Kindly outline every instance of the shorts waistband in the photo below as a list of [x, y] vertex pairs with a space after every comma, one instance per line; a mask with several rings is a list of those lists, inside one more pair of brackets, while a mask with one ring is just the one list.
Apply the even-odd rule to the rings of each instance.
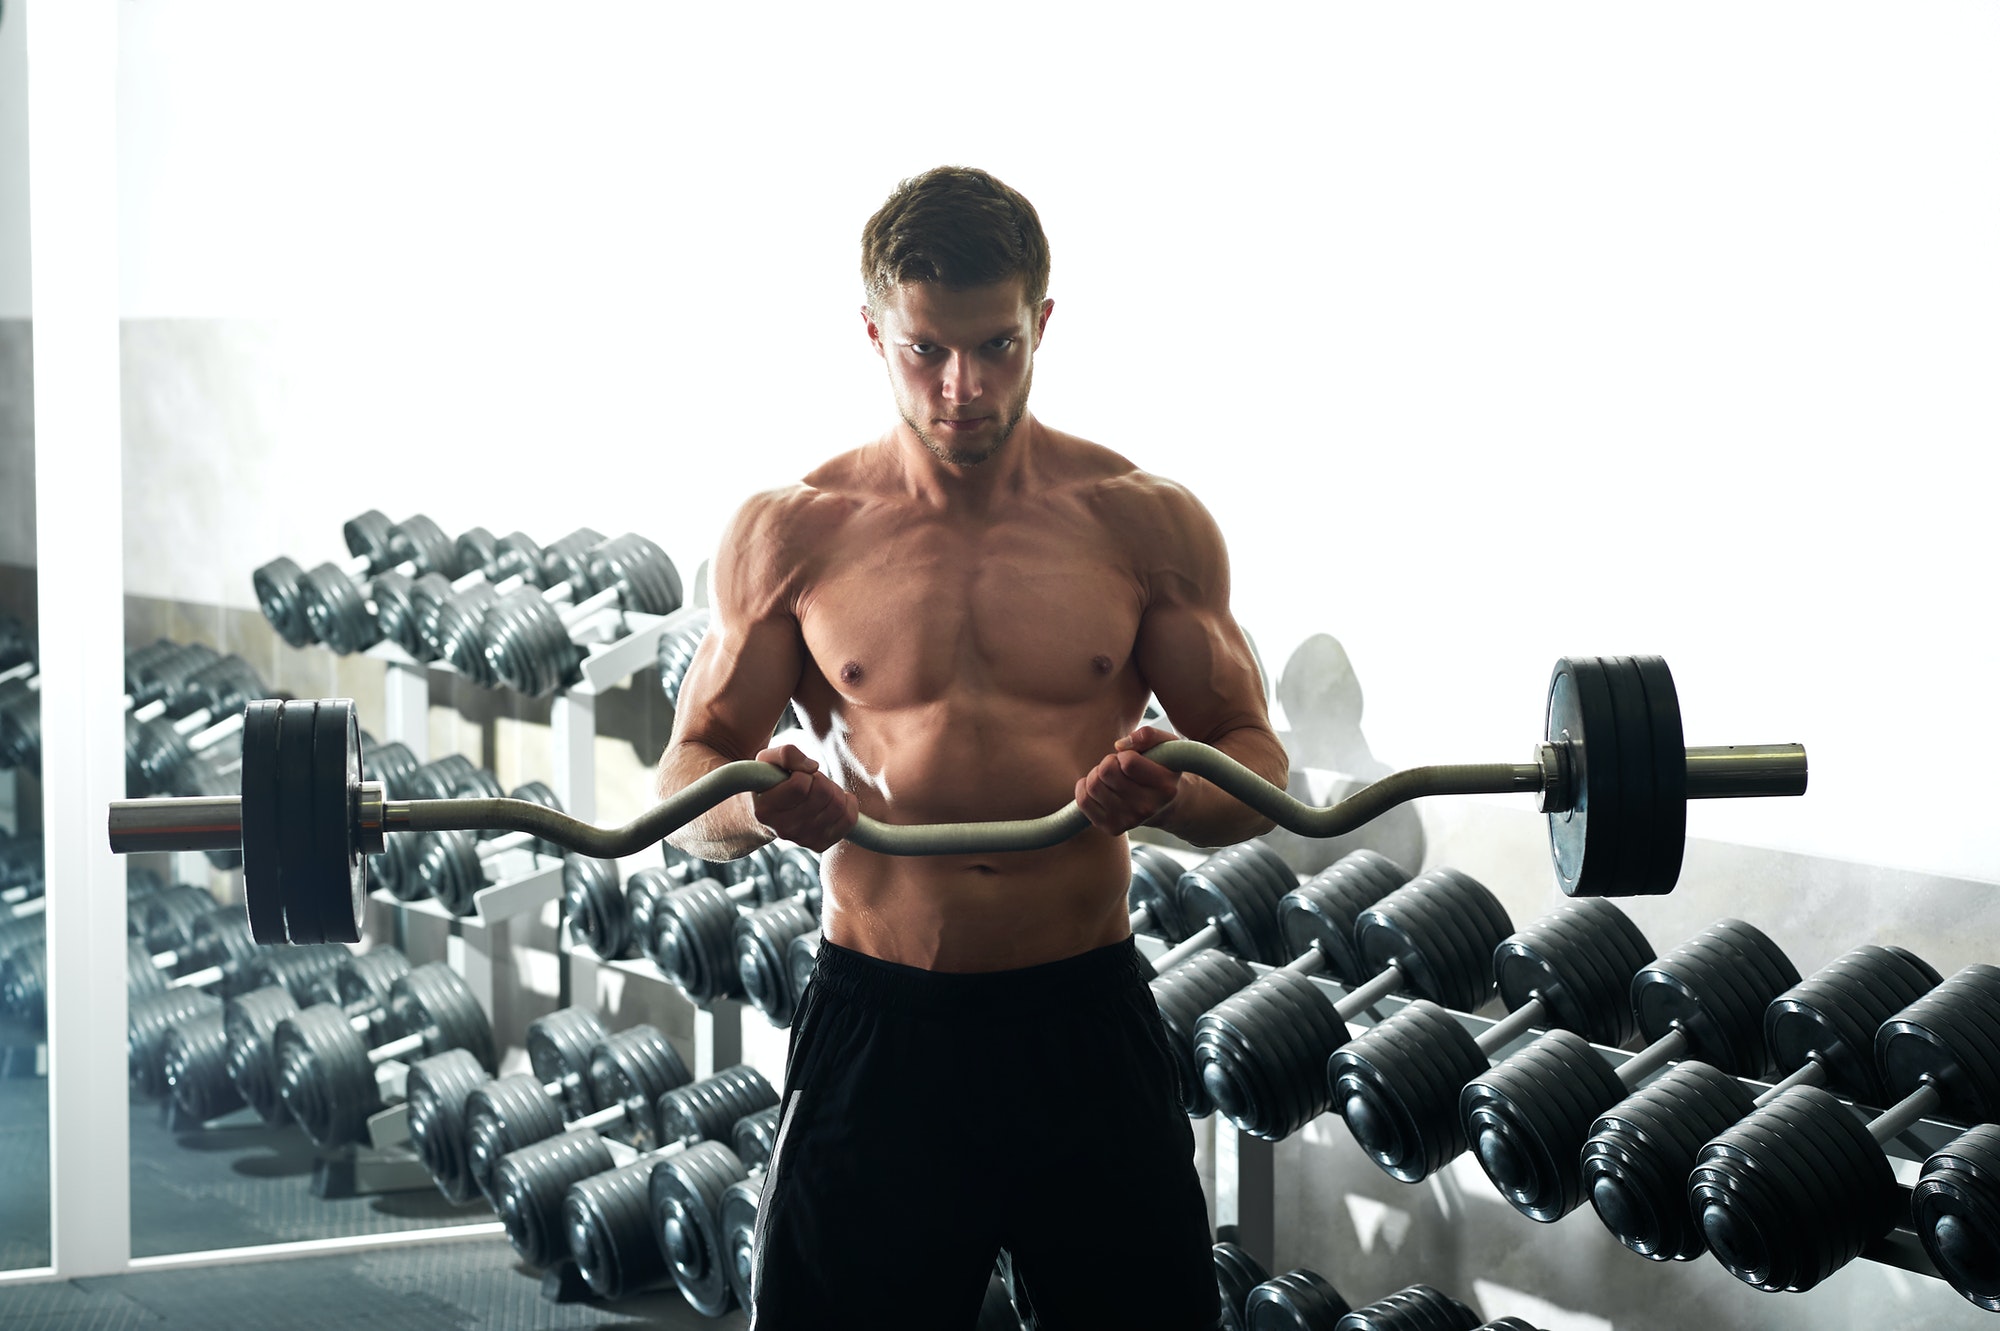
[[826, 992], [872, 1008], [968, 1014], [1090, 1002], [1145, 988], [1150, 974], [1138, 952], [1134, 938], [1051, 962], [1012, 970], [970, 973], [935, 972], [880, 959], [822, 940], [811, 983], [826, 987]]

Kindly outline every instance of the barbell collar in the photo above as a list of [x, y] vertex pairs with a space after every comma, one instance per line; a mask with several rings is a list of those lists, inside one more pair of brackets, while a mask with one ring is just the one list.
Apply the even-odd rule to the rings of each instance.
[[1805, 748], [1797, 744], [1691, 747], [1687, 749], [1687, 798], [1693, 799], [1749, 798], [1804, 795], [1808, 782], [1808, 766]]

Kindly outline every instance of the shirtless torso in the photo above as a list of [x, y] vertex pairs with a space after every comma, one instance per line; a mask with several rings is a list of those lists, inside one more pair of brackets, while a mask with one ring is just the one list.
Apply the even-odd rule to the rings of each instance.
[[[753, 497], [735, 517], [715, 565], [713, 624], [683, 687], [673, 738], [659, 768], [663, 793], [727, 760], [759, 756], [807, 771], [766, 745], [789, 698], [819, 739], [820, 774], [834, 785], [827, 828], [844, 833], [855, 811], [900, 824], [1040, 817], [1079, 797], [1094, 826], [1046, 851], [981, 857], [888, 858], [833, 839], [823, 858], [825, 937], [842, 946], [915, 968], [983, 972], [1034, 965], [1116, 942], [1126, 937], [1127, 828], [1148, 819], [1199, 844], [1227, 844], [1269, 829], [1257, 815], [1195, 777], [1179, 778], [1113, 745], [1134, 732], [1150, 691], [1183, 735], [1214, 744], [1281, 786], [1286, 759], [1269, 725], [1254, 657], [1228, 610], [1227, 553], [1212, 518], [1183, 488], [1142, 472], [1113, 451], [1043, 426], [1024, 412], [999, 453], [973, 468], [937, 460], [905, 425], [816, 469], [798, 485]], [[770, 836], [751, 796], [740, 796], [674, 834], [676, 845], [712, 859], [741, 855]], [[1164, 794], [1131, 796], [1122, 769], [1166, 783]], [[965, 344], [980, 347], [976, 310]]]

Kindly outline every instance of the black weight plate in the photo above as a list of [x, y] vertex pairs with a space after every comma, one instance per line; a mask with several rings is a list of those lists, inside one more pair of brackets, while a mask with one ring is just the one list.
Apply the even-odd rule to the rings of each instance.
[[569, 1116], [576, 1119], [599, 1108], [588, 1077], [592, 1050], [609, 1035], [595, 1012], [575, 1006], [558, 1009], [529, 1023], [524, 1036], [525, 1049], [540, 1084], [560, 1084]]
[[243, 735], [243, 772], [241, 804], [246, 911], [254, 938], [261, 944], [286, 943], [281, 847], [282, 818], [277, 805], [279, 726], [284, 704], [276, 700], [256, 700], [246, 708]]
[[1456, 1107], [1463, 1085], [1489, 1068], [1488, 1060], [1455, 1017], [1426, 1000], [1418, 998], [1331, 1054], [1327, 1069], [1331, 1106], [1347, 1123], [1356, 1143], [1384, 1172], [1404, 1182], [1419, 1182], [1466, 1148]]
[[1270, 1279], [1269, 1273], [1252, 1255], [1235, 1243], [1226, 1241], [1215, 1244], [1212, 1251], [1219, 1296], [1222, 1307], [1222, 1331], [1241, 1331], [1244, 1325], [1245, 1305], [1252, 1289]]
[[[1653, 857], [1654, 805], [1654, 766], [1651, 745], [1651, 723], [1644, 686], [1632, 657], [1615, 656], [1600, 658], [1600, 668], [1612, 702], [1617, 742], [1614, 757], [1617, 764], [1621, 804], [1617, 836], [1618, 876], [1611, 895], [1634, 895], [1647, 882], [1646, 871]], [[1605, 755], [1599, 746], [1599, 761]]]
[[1574, 801], [1570, 811], [1548, 814], [1552, 850], [1559, 888], [1569, 896], [1607, 895], [1606, 886], [1616, 882], [1615, 838], [1622, 811], [1616, 760], [1593, 761], [1594, 746], [1609, 738], [1613, 754], [1617, 744], [1616, 721], [1608, 691], [1595, 657], [1559, 659], [1551, 680], [1546, 712], [1545, 737], [1550, 743], [1567, 744]]
[[1461, 1302], [1428, 1285], [1415, 1284], [1346, 1314], [1335, 1324], [1334, 1331], [1474, 1331], [1480, 1320], [1478, 1315]]
[[389, 558], [393, 525], [384, 513], [370, 509], [344, 522], [342, 530], [344, 542], [350, 554], [367, 558], [373, 567], [382, 567]]
[[277, 772], [277, 800], [280, 818], [280, 870], [278, 875], [284, 906], [286, 939], [293, 943], [324, 943], [317, 895], [325, 879], [321, 846], [315, 820], [319, 807], [314, 748], [318, 704], [305, 700], [286, 702], [279, 723], [279, 746]]
[[1647, 733], [1653, 760], [1653, 782], [1651, 852], [1636, 873], [1628, 870], [1627, 879], [1637, 884], [1633, 890], [1646, 895], [1667, 894], [1676, 886], [1683, 859], [1686, 831], [1686, 746], [1676, 687], [1663, 658], [1647, 655], [1632, 658], [1645, 691], [1648, 722]]
[[598, 1133], [570, 1132], [563, 1136], [534, 1144], [503, 1157], [494, 1170], [495, 1210], [506, 1230], [511, 1244], [523, 1259], [536, 1266], [548, 1266], [567, 1252], [567, 1238], [562, 1221], [563, 1202], [571, 1184], [612, 1169], [610, 1150]]
[[1706, 1064], [1692, 1060], [1681, 1062], [1595, 1119], [1580, 1155], [1585, 1191], [1604, 1226], [1629, 1249], [1654, 1261], [1693, 1260], [1707, 1247], [1686, 1203], [1686, 1181], [1704, 1144], [1752, 1111], [1753, 1098], [1739, 1081]]
[[1921, 1177], [1912, 1192], [1911, 1224], [1943, 1277], [1963, 1296], [1983, 1310], [2000, 1313], [2000, 1126], [1982, 1125], [1970, 1130], [1926, 1160]]
[[1250, 1331], [1314, 1331], [1318, 1328], [1331, 1327], [1351, 1309], [1331, 1284], [1316, 1272], [1300, 1268], [1272, 1278], [1254, 1288], [1245, 1301], [1244, 1324]]
[[366, 858], [361, 853], [353, 826], [355, 793], [362, 779], [361, 749], [353, 702], [345, 698], [319, 702], [315, 719], [314, 760], [314, 828], [318, 849], [315, 856], [319, 879], [316, 896], [320, 942], [359, 943], [366, 896]]

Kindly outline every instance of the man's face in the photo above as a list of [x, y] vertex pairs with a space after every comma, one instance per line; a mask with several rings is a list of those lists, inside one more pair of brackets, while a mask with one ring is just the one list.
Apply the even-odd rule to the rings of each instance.
[[903, 419], [933, 455], [952, 466], [975, 466], [993, 457], [1024, 416], [1032, 380], [1033, 356], [1054, 303], [1046, 299], [1037, 311], [1025, 300], [1025, 279], [1016, 278], [994, 285], [953, 292], [927, 282], [904, 285], [875, 314], [862, 310], [871, 341], [887, 364], [891, 389]]

